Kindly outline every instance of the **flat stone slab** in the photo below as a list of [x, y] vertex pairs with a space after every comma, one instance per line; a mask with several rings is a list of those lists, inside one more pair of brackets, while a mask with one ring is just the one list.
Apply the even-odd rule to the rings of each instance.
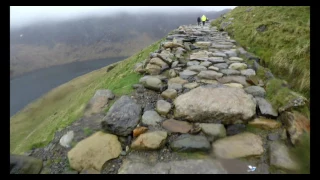
[[170, 146], [174, 151], [185, 152], [205, 151], [209, 151], [210, 149], [210, 144], [209, 142], [205, 136], [197, 135], [184, 134], [180, 136], [172, 142], [171, 142]]
[[192, 129], [192, 125], [190, 123], [183, 121], [179, 121], [172, 119], [168, 119], [170, 120], [166, 120], [162, 123], [162, 127], [171, 132], [178, 133], [187, 133]]
[[219, 120], [226, 124], [231, 124], [236, 121], [241, 120], [247, 120], [254, 116], [256, 112], [256, 104], [252, 96], [245, 93], [243, 89], [239, 88], [219, 87], [221, 88], [210, 87], [206, 87], [200, 86], [188, 92], [177, 97], [174, 102], [174, 115], [177, 119], [181, 118], [185, 120], [196, 122], [209, 122], [214, 123]]
[[179, 73], [180, 77], [184, 79], [186, 79], [192, 76], [194, 76], [198, 74], [197, 72], [188, 70], [184, 70], [183, 72]]
[[205, 159], [191, 159], [187, 160], [179, 161], [164, 162], [156, 163], [153, 167], [148, 164], [143, 162], [139, 162], [129, 161], [125, 160], [121, 166], [118, 172], [118, 174], [227, 174], [227, 172], [217, 160]]
[[239, 134], [232, 136], [231, 136], [215, 141], [212, 146], [214, 154], [219, 158], [230, 159], [245, 157], [262, 155], [264, 151], [263, 145], [261, 137], [252, 133], [246, 132], [244, 133]]

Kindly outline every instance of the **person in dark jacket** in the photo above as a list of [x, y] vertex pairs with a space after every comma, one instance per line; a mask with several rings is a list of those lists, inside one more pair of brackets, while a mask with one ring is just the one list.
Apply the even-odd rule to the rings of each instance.
[[201, 18], [199, 17], [197, 18], [198, 26], [201, 26]]

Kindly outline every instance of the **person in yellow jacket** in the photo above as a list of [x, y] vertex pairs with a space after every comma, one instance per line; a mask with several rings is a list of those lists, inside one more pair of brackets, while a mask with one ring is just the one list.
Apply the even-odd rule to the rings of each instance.
[[204, 14], [201, 18], [201, 20], [203, 24], [203, 26], [204, 26], [207, 19], [205, 15]]

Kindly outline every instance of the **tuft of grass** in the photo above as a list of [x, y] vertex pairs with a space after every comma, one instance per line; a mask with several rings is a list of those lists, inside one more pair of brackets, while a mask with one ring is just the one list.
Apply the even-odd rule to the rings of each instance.
[[[279, 109], [277, 108], [284, 106], [294, 99], [302, 95], [295, 93], [287, 87], [283, 86], [283, 81], [279, 79], [275, 78], [268, 81], [268, 82], [266, 85], [266, 97], [271, 103], [275, 109]], [[304, 105], [304, 106], [293, 109], [298, 111], [304, 115], [309, 119], [310, 119], [310, 111], [308, 105]]]
[[77, 142], [76, 141], [72, 141], [71, 144], [71, 146], [72, 148], [76, 146], [77, 144]]
[[[240, 6], [235, 8], [227, 14], [225, 19], [219, 18], [212, 22], [211, 25], [219, 28], [221, 23], [228, 20], [230, 17], [234, 18], [231, 25], [227, 26], [226, 31], [242, 46], [249, 51], [257, 55], [262, 59], [262, 64], [265, 64], [273, 73], [291, 84], [294, 90], [299, 92], [309, 99], [310, 99], [310, 6]], [[267, 26], [267, 30], [263, 32], [258, 32], [256, 29], [261, 25]], [[250, 11], [245, 11], [249, 8], [253, 9]]]
[[310, 134], [306, 133], [304, 133], [301, 138], [301, 139], [300, 143], [293, 148], [292, 148], [290, 152], [291, 154], [296, 160], [299, 164], [300, 168], [300, 172], [298, 173], [305, 174], [310, 174]]
[[29, 104], [22, 110], [10, 118], [10, 152], [14, 154], [22, 154], [35, 146], [39, 147], [47, 145], [54, 137], [55, 132], [66, 127], [78, 119], [83, 115], [86, 105], [90, 99], [98, 89], [111, 89], [115, 95], [119, 96], [130, 93], [133, 89], [131, 88], [132, 84], [138, 83], [138, 81], [141, 76], [133, 71], [133, 66], [137, 63], [142, 61], [148, 57], [150, 52], [153, 52], [159, 48], [160, 42], [164, 40], [161, 39], [143, 50], [128, 58], [120, 62], [112, 69], [107, 72], [108, 66], [76, 78], [52, 90], [40, 98]]
[[91, 129], [87, 127], [85, 127], [84, 129], [83, 127], [84, 134], [87, 136], [91, 135], [93, 133], [92, 129]]
[[249, 124], [247, 125], [246, 126], [246, 131], [249, 132], [256, 134], [262, 134], [267, 132], [268, 131], [258, 128], [257, 128]]

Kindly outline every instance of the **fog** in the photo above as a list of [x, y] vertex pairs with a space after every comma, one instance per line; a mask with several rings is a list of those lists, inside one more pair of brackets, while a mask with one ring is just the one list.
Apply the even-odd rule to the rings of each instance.
[[232, 9], [237, 6], [10, 6], [10, 28], [17, 28], [25, 26], [30, 24], [39, 22], [58, 21], [70, 20], [71, 19], [89, 16], [101, 16], [110, 15], [122, 12], [133, 13], [148, 13], [153, 12], [174, 13], [196, 11], [202, 10], [203, 11], [219, 11], [225, 9]]

